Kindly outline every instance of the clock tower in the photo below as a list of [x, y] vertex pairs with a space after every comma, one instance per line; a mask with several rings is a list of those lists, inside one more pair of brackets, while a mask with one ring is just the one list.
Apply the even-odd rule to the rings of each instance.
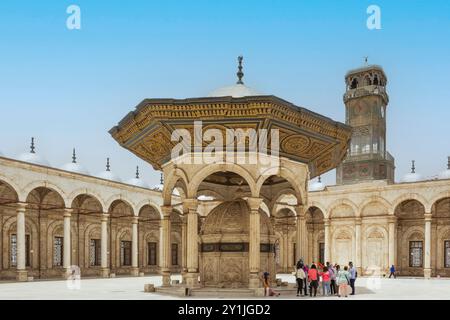
[[353, 128], [350, 146], [346, 157], [337, 169], [337, 184], [348, 184], [378, 180], [386, 180], [390, 183], [394, 183], [394, 159], [386, 150], [386, 110], [389, 100], [386, 90], [387, 78], [382, 68], [376, 65], [372, 65], [349, 71], [345, 76], [346, 86], [346, 91], [344, 95], [344, 101], [346, 109], [346, 124]]

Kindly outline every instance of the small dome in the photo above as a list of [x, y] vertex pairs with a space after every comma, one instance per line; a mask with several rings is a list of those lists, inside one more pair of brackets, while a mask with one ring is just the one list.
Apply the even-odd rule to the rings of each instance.
[[81, 165], [80, 164], [71, 162], [72, 163], [68, 163], [62, 166], [61, 169], [67, 171], [81, 174], [88, 175], [89, 175], [89, 172]]
[[49, 162], [37, 153], [33, 153], [29, 152], [30, 153], [24, 153], [20, 155], [19, 154], [18, 160], [25, 162], [46, 166], [50, 166]]
[[411, 172], [403, 176], [402, 180], [400, 181], [405, 182], [416, 182], [422, 180], [422, 176], [419, 174], [415, 172], [415, 162], [413, 159], [412, 162]]
[[442, 171], [439, 175], [439, 179], [450, 179], [450, 169], [449, 169]]
[[128, 184], [133, 185], [139, 187], [145, 188], [149, 188], [148, 184], [143, 180], [139, 178], [134, 178], [127, 181]]
[[416, 173], [409, 173], [405, 175], [404, 175], [402, 179], [402, 182], [416, 182], [422, 180], [422, 176], [420, 174]]
[[325, 189], [325, 186], [321, 181], [320, 175], [318, 179], [319, 180], [312, 182], [313, 183], [309, 184], [308, 191], [312, 192], [317, 191], [321, 191]]
[[439, 174], [439, 179], [450, 179], [450, 157], [449, 155], [448, 160], [447, 169], [443, 171]]
[[219, 88], [211, 92], [208, 96], [211, 97], [221, 97], [230, 96], [236, 98], [250, 96], [257, 96], [262, 95], [262, 94], [255, 90], [242, 84], [234, 84], [236, 85]]
[[108, 180], [114, 181], [121, 182], [121, 179], [112, 172], [110, 171], [101, 171], [97, 176], [97, 177]]
[[97, 177], [108, 180], [114, 181], [121, 182], [121, 179], [113, 173], [110, 169], [110, 165], [109, 158], [107, 158], [106, 169], [105, 171], [100, 172], [97, 176]]
[[78, 163], [77, 162], [76, 152], [73, 148], [72, 161], [73, 162], [67, 163], [60, 168], [63, 170], [68, 171], [76, 173], [88, 175], [89, 173], [83, 166]]
[[32, 137], [31, 140], [30, 152], [26, 153], [22, 153], [22, 154], [18, 156], [18, 160], [21, 161], [45, 166], [50, 166], [49, 162], [43, 157], [35, 152], [35, 144], [34, 137]]

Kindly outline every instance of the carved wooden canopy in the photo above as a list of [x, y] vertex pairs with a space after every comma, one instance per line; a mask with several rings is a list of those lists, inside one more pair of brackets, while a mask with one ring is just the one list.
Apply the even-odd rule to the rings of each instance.
[[193, 138], [194, 121], [201, 120], [203, 124], [203, 130], [213, 128], [225, 131], [226, 128], [235, 129], [244, 129], [254, 128], [258, 133], [258, 129], [279, 129], [280, 156], [296, 161], [308, 164], [312, 178], [336, 167], [345, 156], [351, 135], [351, 128], [341, 123], [300, 107], [274, 96], [253, 96], [240, 98], [224, 97], [192, 98], [188, 99], [145, 99], [116, 126], [112, 128], [109, 132], [118, 143], [152, 165], [154, 169], [160, 170], [162, 165], [170, 160], [172, 149], [179, 141], [171, 141], [171, 134], [176, 129], [186, 129], [190, 131]]

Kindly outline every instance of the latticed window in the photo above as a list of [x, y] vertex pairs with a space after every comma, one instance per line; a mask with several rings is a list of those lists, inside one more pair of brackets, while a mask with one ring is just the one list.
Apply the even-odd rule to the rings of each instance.
[[423, 242], [421, 241], [410, 241], [409, 250], [410, 255], [409, 264], [410, 267], [422, 267], [423, 265]]
[[157, 263], [157, 243], [155, 242], [149, 242], [148, 245], [148, 265], [156, 265]]
[[90, 249], [89, 253], [90, 261], [90, 266], [99, 266], [101, 263], [101, 243], [99, 239], [91, 239], [90, 242]]
[[323, 263], [324, 265], [326, 261], [325, 260], [325, 243], [319, 243], [319, 262]]
[[120, 254], [121, 265], [124, 266], [130, 266], [131, 264], [131, 241], [121, 241], [120, 248]]
[[[10, 241], [10, 263], [11, 267], [17, 267], [17, 235], [12, 233]], [[25, 260], [26, 266], [30, 266], [30, 235], [26, 235], [25, 238]]]
[[174, 243], [173, 245], [172, 243], [171, 258], [172, 264], [173, 266], [177, 266], [178, 264], [178, 244]]
[[450, 268], [450, 241], [445, 241], [444, 246], [445, 250], [444, 254], [445, 264], [444, 262], [445, 268]]
[[53, 250], [54, 248], [53, 255], [53, 265], [56, 266], [62, 266], [63, 264], [63, 237], [54, 237], [54, 243]]

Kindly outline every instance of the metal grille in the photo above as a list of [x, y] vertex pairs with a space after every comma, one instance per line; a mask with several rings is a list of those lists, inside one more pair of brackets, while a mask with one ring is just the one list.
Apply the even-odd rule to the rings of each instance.
[[90, 249], [89, 254], [90, 262], [90, 266], [99, 266], [101, 261], [101, 243], [99, 239], [91, 239], [90, 242]]
[[120, 249], [121, 257], [120, 255], [121, 261], [121, 265], [124, 266], [130, 266], [131, 264], [131, 241], [121, 241], [120, 247], [121, 251]]
[[12, 267], [16, 267], [17, 265], [17, 238], [16, 234], [12, 234], [11, 236], [10, 243], [10, 263]]
[[423, 265], [423, 242], [421, 241], [410, 241], [409, 251], [410, 255], [409, 263], [410, 261], [410, 267], [422, 267]]
[[324, 261], [325, 259], [325, 243], [319, 243], [319, 262], [323, 264], [325, 264], [326, 261]]
[[178, 265], [178, 244], [172, 244], [171, 257], [173, 267]]
[[54, 240], [54, 245], [53, 264], [55, 266], [62, 266], [63, 262], [63, 237], [55, 237]]
[[148, 245], [148, 265], [156, 265], [157, 263], [157, 258], [156, 260], [157, 254], [157, 243], [155, 242], [149, 242]]
[[445, 241], [445, 252], [444, 256], [445, 262], [445, 268], [450, 268], [450, 241]]

